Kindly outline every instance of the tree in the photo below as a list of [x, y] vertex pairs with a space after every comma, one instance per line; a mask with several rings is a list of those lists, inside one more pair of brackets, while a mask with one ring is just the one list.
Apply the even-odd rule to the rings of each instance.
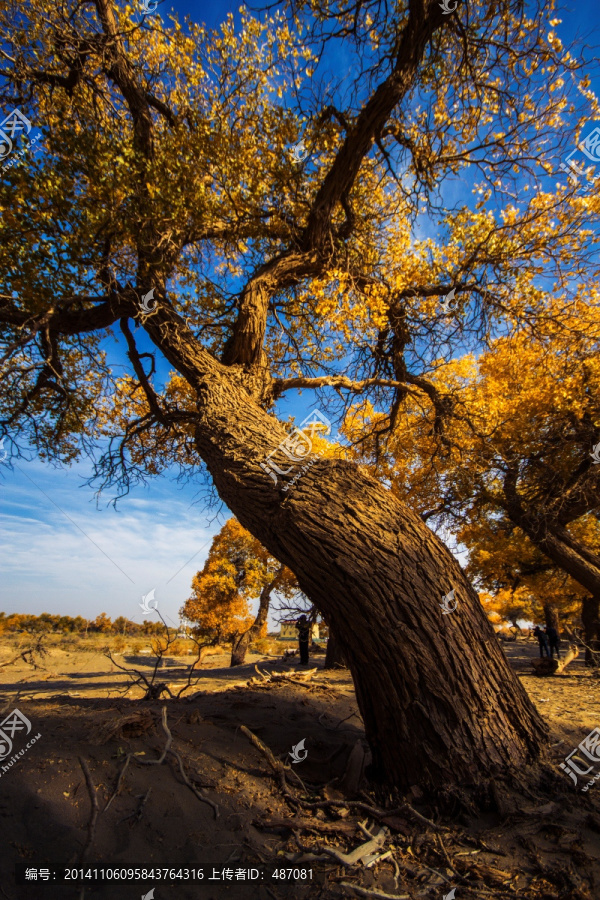
[[496, 593], [493, 609], [517, 626], [517, 619], [542, 621], [560, 630], [558, 621], [559, 615], [564, 624], [572, 626], [587, 595], [585, 590], [561, 569], [553, 565], [551, 561], [534, 546], [527, 536], [506, 517], [495, 511], [488, 516], [483, 515], [460, 527], [457, 532], [457, 539], [469, 550], [469, 560], [466, 570], [481, 587]]
[[325, 669], [334, 668], [347, 665], [343, 650], [333, 631], [330, 628], [327, 643], [325, 665]]
[[121, 616], [116, 618], [112, 624], [113, 631], [123, 635], [135, 633], [139, 628], [138, 625], [125, 617]]
[[[42, 124], [44, 152], [6, 170], [0, 186], [0, 267], [4, 285], [0, 308], [6, 355], [2, 385], [2, 420], [13, 454], [28, 440], [41, 457], [68, 461], [106, 437], [112, 442], [97, 467], [100, 477], [124, 493], [135, 480], [190, 461], [203, 465], [221, 499], [268, 552], [295, 573], [302, 591], [321, 609], [348, 653], [376, 775], [402, 789], [417, 784], [428, 791], [513, 770], [539, 755], [545, 728], [501, 653], [474, 589], [446, 547], [388, 485], [352, 460], [316, 455], [287, 483], [311, 441], [289, 431], [270, 409], [279, 398], [296, 390], [317, 391], [347, 407], [356, 395], [385, 409], [383, 428], [394, 433], [402, 406], [415, 394], [435, 411], [436, 428], [450, 410], [430, 378], [448, 336], [439, 300], [458, 290], [466, 336], [481, 343], [519, 322], [548, 329], [548, 297], [537, 285], [557, 275], [564, 310], [578, 277], [594, 284], [594, 235], [585, 230], [594, 204], [547, 177], [584, 120], [596, 118], [597, 106], [585, 79], [568, 95], [581, 63], [563, 50], [545, 5], [528, 15], [510, 0], [469, 2], [446, 16], [437, 0], [413, 0], [390, 11], [368, 2], [354, 12], [340, 4], [293, 5], [263, 22], [244, 13], [238, 30], [230, 17], [216, 35], [192, 24], [187, 32], [152, 15], [139, 24], [110, 0], [48, 7], [39, 0], [0, 9], [3, 99]], [[311, 70], [341, 41], [350, 65], [334, 91], [310, 89]], [[113, 326], [121, 331], [129, 362], [128, 377], [115, 379], [101, 345]], [[444, 184], [460, 174], [479, 194], [458, 209], [444, 194]], [[440, 240], [415, 241], [410, 226], [425, 207]], [[440, 597], [453, 589], [461, 606], [461, 626], [440, 611]], [[290, 146], [302, 139], [311, 159], [299, 166]], [[159, 360], [176, 371], [170, 385], [161, 384]]]
[[433, 415], [422, 418], [414, 428], [414, 403], [387, 446], [388, 468], [397, 491], [419, 507], [424, 518], [452, 527], [458, 539], [472, 550], [468, 570], [486, 587], [514, 588], [527, 583], [540, 600], [547, 623], [557, 626], [560, 606], [570, 612], [574, 598], [586, 606], [587, 642], [595, 642], [600, 594], [600, 530], [597, 515], [600, 504], [600, 471], [591, 452], [600, 437], [600, 365], [596, 348], [600, 332], [597, 294], [579, 297], [567, 312], [554, 308], [549, 334], [542, 339], [523, 330], [497, 340], [476, 359], [469, 355], [440, 367], [435, 379], [436, 391], [450, 400], [456, 412], [442, 432], [436, 429]]
[[113, 632], [113, 624], [110, 618], [103, 612], [94, 619], [91, 625], [91, 630], [105, 634]]
[[[266, 626], [271, 594], [276, 590], [286, 595], [298, 590], [295, 578], [289, 570], [268, 554], [264, 547], [234, 519], [228, 520], [213, 540], [205, 565], [192, 581], [192, 595], [181, 610], [182, 616], [197, 624], [195, 632], [216, 643], [232, 642], [231, 666], [243, 664], [251, 640], [260, 635]], [[253, 620], [250, 614], [249, 599], [259, 597], [258, 612]]]

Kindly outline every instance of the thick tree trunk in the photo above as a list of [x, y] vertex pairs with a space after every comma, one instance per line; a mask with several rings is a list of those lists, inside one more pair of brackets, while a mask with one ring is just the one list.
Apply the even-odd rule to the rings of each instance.
[[250, 642], [250, 630], [240, 635], [237, 635], [232, 644], [232, 649], [230, 663], [230, 667], [233, 667], [244, 664], [246, 655]]
[[336, 637], [334, 628], [333, 630], [329, 625], [329, 634], [326, 651], [325, 668], [329, 669], [346, 666], [347, 664], [344, 653], [339, 641]]
[[585, 659], [586, 665], [590, 665], [595, 667], [600, 664], [600, 594], [583, 598], [582, 605], [581, 616], [584, 634], [583, 638], [585, 646]]
[[[224, 367], [199, 346], [178, 317], [161, 308], [144, 325], [154, 341], [197, 391], [196, 445], [220, 496], [239, 520], [272, 554], [294, 572], [301, 588], [322, 612], [348, 651], [357, 697], [373, 759], [373, 773], [402, 790], [416, 784], [432, 792], [518, 769], [539, 754], [547, 729], [509, 665], [476, 594], [454, 557], [426, 525], [368, 472], [352, 462], [308, 456], [297, 466], [290, 465], [290, 435], [251, 398], [269, 382], [267, 372]], [[442, 597], [452, 591], [459, 607], [446, 616], [440, 608]], [[276, 464], [278, 475], [264, 463]], [[289, 478], [301, 474], [292, 486]]]
[[543, 608], [545, 619], [545, 624], [549, 627], [553, 627], [559, 634], [559, 620], [558, 611], [556, 607], [549, 604], [544, 604]]
[[242, 635], [238, 635], [232, 644], [232, 651], [230, 667], [232, 667], [244, 664], [247, 651], [252, 640], [259, 636], [261, 630], [267, 621], [271, 594], [277, 585], [277, 583], [282, 574], [283, 566], [281, 566], [277, 573], [270, 583], [265, 586], [261, 592], [259, 606], [255, 620], [249, 630]]
[[[220, 496], [247, 529], [296, 574], [301, 588], [323, 613], [347, 650], [376, 774], [403, 789], [415, 784], [434, 789], [517, 768], [538, 754], [546, 728], [508, 664], [474, 590], [451, 554], [436, 536], [390, 492], [352, 462], [315, 458], [289, 492], [280, 478], [275, 485], [260, 465], [270, 453], [281, 469], [289, 469], [291, 461], [276, 449], [286, 434], [276, 422], [247, 400], [237, 403], [232, 384], [218, 391], [213, 384], [202, 393], [201, 422], [196, 434], [198, 448], [213, 477]], [[444, 616], [439, 601], [454, 589], [459, 609]]]

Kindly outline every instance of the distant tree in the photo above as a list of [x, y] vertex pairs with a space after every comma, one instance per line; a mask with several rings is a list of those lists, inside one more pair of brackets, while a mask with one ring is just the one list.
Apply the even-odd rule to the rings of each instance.
[[142, 634], [147, 635], [153, 635], [162, 634], [164, 630], [165, 626], [160, 622], [156, 622], [147, 620], [142, 623], [140, 630]]
[[73, 620], [73, 631], [80, 633], [86, 631], [89, 626], [89, 622], [85, 619], [80, 616], [76, 616]]
[[126, 617], [121, 616], [113, 621], [112, 628], [115, 633], [124, 635], [127, 633], [130, 622]]
[[[417, 398], [409, 399], [398, 416], [394, 433], [376, 435], [385, 416], [363, 406], [348, 423], [347, 432], [360, 446], [359, 457], [389, 479], [394, 492], [421, 513], [421, 518], [451, 532], [470, 549], [468, 573], [490, 590], [515, 590], [520, 586], [541, 604], [543, 618], [555, 625], [561, 612], [573, 619], [573, 601], [579, 601], [589, 643], [600, 642], [600, 465], [595, 464], [591, 452], [600, 441], [600, 332], [599, 299], [595, 288], [581, 286], [579, 295], [565, 308], [556, 303], [547, 334], [531, 333], [527, 327], [497, 339], [480, 356], [469, 355], [440, 364], [432, 380], [436, 403], [425, 415]], [[442, 409], [452, 410], [452, 415], [442, 416]]]
[[[457, 537], [469, 550], [469, 560], [466, 570], [476, 583], [495, 595], [489, 606], [517, 627], [517, 620], [541, 621], [560, 629], [559, 618], [566, 625], [573, 626], [578, 619], [583, 606], [589, 599], [586, 590], [541, 552], [522, 531], [505, 516], [498, 514], [492, 517], [480, 516], [458, 530]], [[576, 531], [582, 531], [581, 522], [573, 526]]]
[[[213, 540], [205, 565], [192, 581], [192, 595], [181, 610], [181, 615], [194, 624], [196, 634], [219, 643], [232, 642], [231, 666], [243, 664], [250, 642], [265, 630], [271, 596], [274, 591], [287, 595], [299, 589], [294, 574], [273, 557], [235, 518], [230, 518]], [[252, 617], [249, 602], [253, 599], [260, 599], [256, 616]]]
[[103, 612], [95, 618], [95, 619], [92, 623], [90, 630], [97, 632], [106, 633], [110, 633], [112, 630], [112, 623], [110, 618]]

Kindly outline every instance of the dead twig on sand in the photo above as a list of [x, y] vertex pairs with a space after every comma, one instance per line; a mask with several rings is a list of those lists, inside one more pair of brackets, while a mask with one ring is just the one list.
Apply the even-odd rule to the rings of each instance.
[[343, 719], [339, 721], [335, 727], [335, 729], [336, 729], [351, 718], [354, 717], [360, 718], [360, 714], [357, 712], [352, 712], [350, 715]]
[[293, 831], [298, 830], [303, 830], [327, 834], [342, 834], [347, 837], [354, 833], [356, 829], [355, 823], [351, 822], [345, 822], [333, 823], [325, 822], [315, 819], [309, 819], [298, 817], [289, 818], [281, 817], [272, 817], [268, 819], [262, 819], [258, 818], [252, 821], [253, 826], [259, 829], [275, 829], [286, 828]]
[[410, 895], [406, 894], [390, 894], [376, 890], [363, 888], [357, 885], [347, 882], [338, 882], [339, 886], [348, 889], [352, 890], [360, 896], [365, 897], [381, 898], [381, 900], [410, 900]]
[[334, 848], [322, 846], [318, 849], [324, 853], [333, 858], [342, 865], [346, 867], [352, 867], [364, 861], [367, 865], [371, 857], [376, 857], [379, 850], [383, 848], [389, 834], [388, 829], [383, 826], [374, 834], [370, 832], [362, 826], [359, 826], [364, 833], [369, 836], [369, 840], [353, 850], [349, 854], [345, 854]]
[[208, 798], [203, 795], [190, 781], [186, 775], [180, 755], [175, 751], [171, 750], [170, 753], [175, 756], [179, 764], [180, 773], [186, 784], [198, 798], [201, 801], [211, 806], [214, 812], [215, 820], [219, 815], [219, 809], [218, 805]]
[[242, 725], [240, 730], [262, 754], [266, 759], [278, 778], [281, 789], [285, 796], [295, 802], [301, 802], [289, 791], [286, 780], [286, 771], [297, 779], [303, 788], [305, 787], [299, 778], [293, 770], [287, 769], [282, 762], [276, 759], [270, 749], [251, 731], [247, 727]]
[[118, 794], [120, 790], [123, 778], [131, 760], [132, 754], [128, 753], [125, 763], [120, 773], [115, 790], [112, 795], [109, 799], [103, 811], [106, 812], [111, 804], [113, 800]]
[[144, 808], [149, 798], [152, 788], [151, 786], [145, 794], [138, 797], [141, 801], [138, 808], [135, 812], [130, 814], [119, 821], [119, 824], [124, 821], [126, 821], [129, 819], [135, 819], [136, 822], [139, 822], [142, 816]]
[[447, 864], [451, 871], [456, 875], [456, 870], [450, 858], [444, 843], [440, 834], [436, 832], [436, 837], [438, 841]]
[[96, 824], [99, 812], [99, 807], [96, 792], [89, 770], [86, 760], [79, 756], [78, 759], [84, 774], [91, 803], [91, 813], [88, 825], [88, 836], [80, 857], [80, 865], [82, 865], [86, 858], [94, 839]]
[[216, 819], [219, 814], [219, 808], [217, 804], [203, 795], [190, 781], [185, 772], [184, 766], [180, 754], [173, 750], [171, 746], [173, 738], [167, 723], [167, 708], [165, 704], [162, 709], [161, 725], [167, 737], [167, 739], [161, 755], [157, 760], [142, 760], [136, 757], [136, 762], [145, 765], [161, 765], [169, 753], [177, 759], [179, 765], [179, 769], [186, 786], [196, 795], [198, 799], [212, 807]]

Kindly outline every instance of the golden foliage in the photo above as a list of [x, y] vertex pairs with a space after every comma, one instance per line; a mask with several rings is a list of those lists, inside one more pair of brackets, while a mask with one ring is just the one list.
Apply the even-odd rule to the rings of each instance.
[[263, 589], [275, 582], [276, 589], [289, 596], [298, 589], [295, 576], [270, 555], [267, 550], [234, 518], [230, 518], [213, 540], [205, 565], [193, 578], [191, 595], [181, 610], [181, 615], [196, 624], [196, 632], [203, 636], [226, 642], [249, 629], [255, 619], [251, 614], [249, 601], [258, 597]]

